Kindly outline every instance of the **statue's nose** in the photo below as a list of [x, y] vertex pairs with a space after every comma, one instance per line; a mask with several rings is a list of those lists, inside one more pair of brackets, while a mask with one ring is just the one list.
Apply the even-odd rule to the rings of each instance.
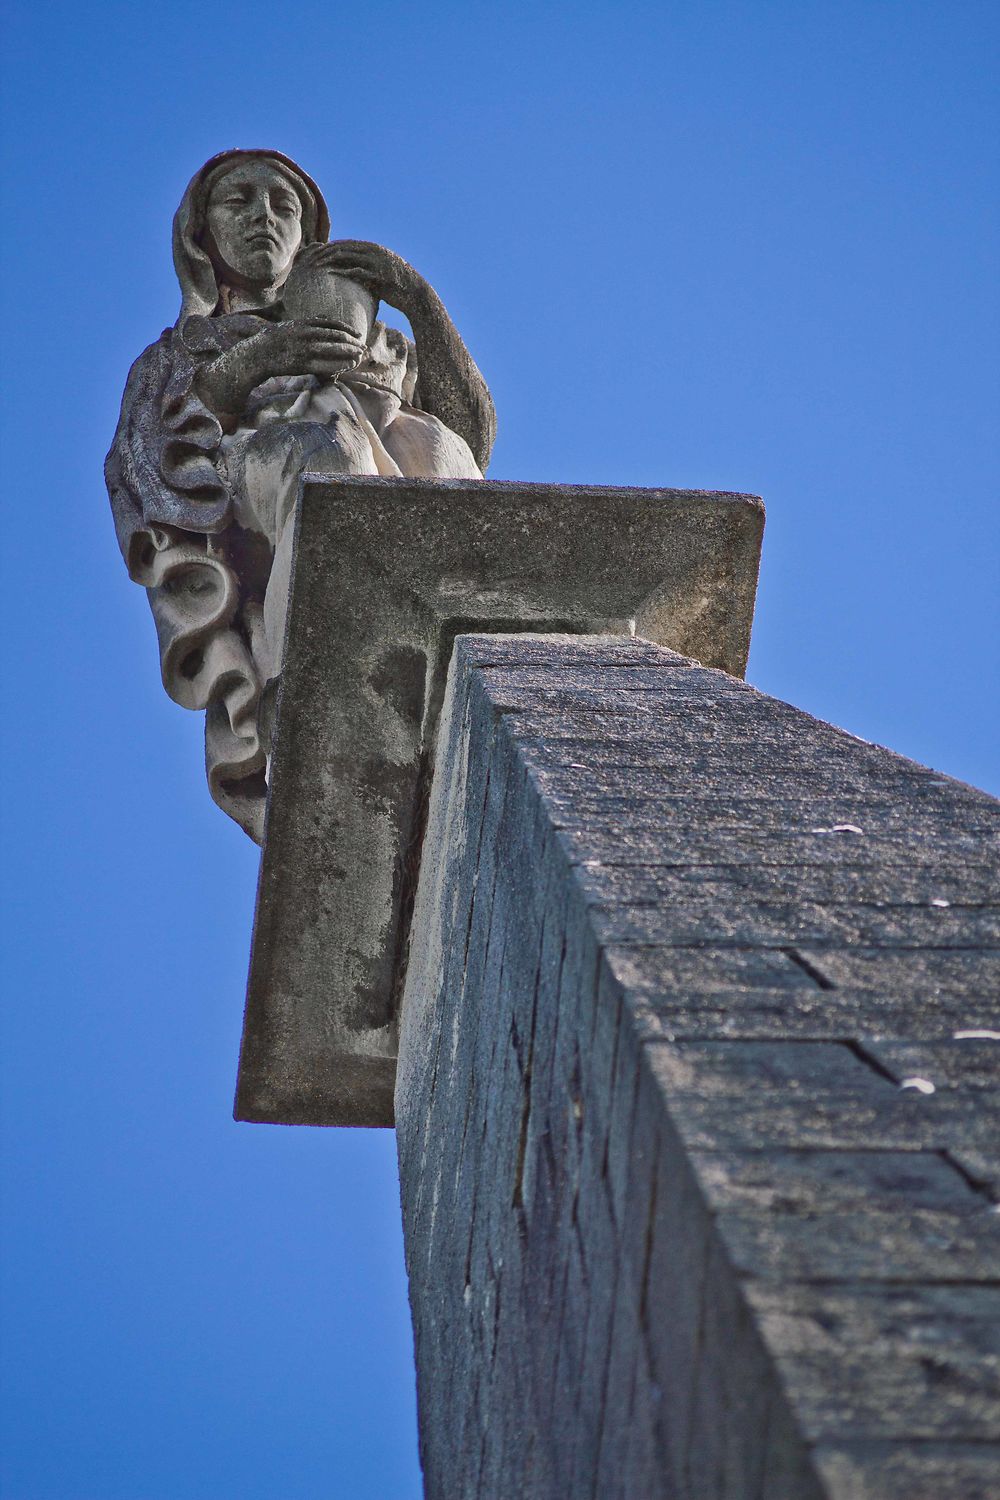
[[253, 224], [262, 224], [273, 228], [275, 221], [275, 217], [269, 201], [262, 196], [255, 200], [252, 218]]

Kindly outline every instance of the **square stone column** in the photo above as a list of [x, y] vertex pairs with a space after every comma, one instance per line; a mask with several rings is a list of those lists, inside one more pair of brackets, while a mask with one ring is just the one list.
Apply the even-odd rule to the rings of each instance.
[[1000, 803], [644, 641], [479, 636], [458, 641], [442, 726], [406, 977], [396, 1105], [405, 1237], [416, 1346], [421, 1447], [428, 1500], [743, 1500], [987, 1500], [1000, 1492]]

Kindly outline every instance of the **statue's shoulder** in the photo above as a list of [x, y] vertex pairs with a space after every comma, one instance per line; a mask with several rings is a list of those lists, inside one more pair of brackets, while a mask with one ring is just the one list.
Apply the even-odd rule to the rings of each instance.
[[217, 354], [257, 332], [266, 325], [265, 320], [249, 314], [231, 314], [218, 316], [195, 315], [164, 329], [156, 340], [148, 345], [133, 363], [128, 380], [162, 369], [180, 359]]
[[130, 368], [127, 384], [133, 381], [133, 378], [139, 376], [154, 367], [159, 367], [169, 352], [174, 333], [173, 327], [168, 327], [163, 330], [159, 337], [145, 348], [135, 360]]
[[122, 437], [131, 415], [140, 406], [151, 399], [157, 391], [161, 390], [169, 372], [171, 362], [170, 353], [173, 329], [166, 328], [157, 340], [147, 346], [134, 361], [130, 367], [123, 391], [118, 429], [112, 451]]
[[137, 400], [162, 399], [168, 387], [185, 386], [190, 382], [199, 363], [226, 351], [264, 326], [264, 321], [247, 313], [218, 316], [194, 315], [164, 329], [156, 340], [145, 348], [132, 365], [126, 383], [123, 399], [123, 410]]
[[171, 335], [174, 346], [191, 355], [210, 355], [223, 352], [268, 326], [268, 320], [254, 313], [236, 313], [190, 316], [167, 332]]

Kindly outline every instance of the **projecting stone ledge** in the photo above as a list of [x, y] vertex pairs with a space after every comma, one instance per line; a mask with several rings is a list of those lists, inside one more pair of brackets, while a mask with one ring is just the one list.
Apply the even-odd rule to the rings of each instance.
[[736, 681], [643, 643], [472, 637], [458, 642], [442, 724], [405, 991], [396, 1104], [405, 1234], [416, 1343], [421, 1446], [428, 1500], [565, 1500], [990, 1500], [1000, 1493], [1000, 1162], [998, 969], [1000, 808], [992, 798], [819, 722]]
[[737, 494], [459, 481], [306, 478], [300, 499], [290, 609], [277, 713], [236, 1107], [239, 1119], [287, 1123], [391, 1125], [398, 1007], [439, 709], [454, 638], [469, 631], [552, 631], [642, 636], [740, 676], [746, 665], [763, 525], [761, 501]]

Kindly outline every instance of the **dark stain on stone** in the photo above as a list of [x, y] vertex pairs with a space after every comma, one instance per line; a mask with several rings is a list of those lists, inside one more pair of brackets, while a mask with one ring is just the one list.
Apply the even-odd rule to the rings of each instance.
[[263, 602], [268, 580], [270, 576], [273, 550], [265, 535], [242, 527], [234, 523], [216, 539], [216, 546], [236, 573], [240, 583], [241, 598], [245, 601]]
[[399, 645], [392, 648], [383, 654], [368, 679], [370, 685], [400, 716], [405, 722], [419, 726], [423, 717], [426, 671], [426, 659], [423, 652], [417, 648]]

